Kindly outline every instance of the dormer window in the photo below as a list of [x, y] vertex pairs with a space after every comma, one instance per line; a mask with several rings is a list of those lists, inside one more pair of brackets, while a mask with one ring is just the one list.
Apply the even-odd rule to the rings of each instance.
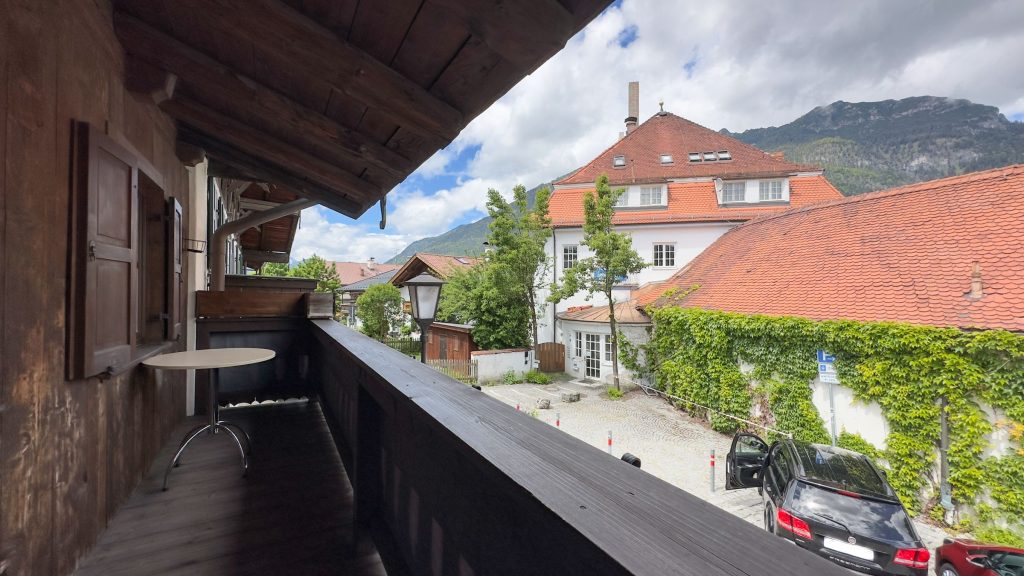
[[613, 168], [622, 168], [626, 166], [626, 159], [624, 155], [618, 155], [613, 157]]
[[731, 153], [727, 151], [720, 151], [717, 153], [719, 161], [720, 160], [731, 160]]
[[640, 189], [640, 200], [639, 204], [643, 206], [658, 205], [663, 205], [662, 186], [642, 186]]
[[724, 182], [722, 190], [722, 203], [725, 204], [729, 203], [746, 202], [745, 193], [746, 183], [742, 181], [737, 182]]
[[780, 201], [784, 199], [783, 194], [783, 184], [782, 180], [772, 180], [768, 181], [759, 181], [759, 201]]
[[663, 165], [673, 164], [673, 158], [671, 154], [662, 154], [659, 156], [660, 162]]
[[714, 152], [704, 152], [702, 156], [703, 156], [703, 161], [707, 162], [710, 161], [716, 161], [717, 159], [717, 154]]
[[696, 152], [692, 152], [688, 154], [688, 157], [690, 162], [700, 162], [701, 160], [701, 154]]

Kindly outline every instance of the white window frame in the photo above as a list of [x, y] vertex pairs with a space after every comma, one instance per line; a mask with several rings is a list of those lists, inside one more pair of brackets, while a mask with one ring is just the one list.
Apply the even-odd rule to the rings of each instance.
[[763, 180], [759, 182], [759, 201], [763, 202], [780, 201], [784, 200], [784, 188], [782, 180]]
[[[627, 187], [621, 187], [622, 193], [619, 195], [614, 204], [614, 207], [625, 207], [629, 205], [630, 187], [626, 186]], [[612, 188], [613, 191], [621, 188]]]
[[579, 250], [578, 245], [572, 244], [574, 245], [563, 245], [563, 270], [567, 270], [575, 266], [579, 259]]
[[[724, 182], [722, 189], [722, 204], [737, 203], [746, 202], [746, 181], [731, 181], [729, 182]], [[740, 192], [740, 196], [737, 200], [730, 192]], [[735, 190], [730, 191], [730, 187]]]
[[612, 362], [612, 341], [611, 335], [604, 335], [604, 362]]
[[655, 186], [641, 186], [639, 194], [639, 205], [644, 206], [665, 206], [664, 198], [665, 194], [664, 186], [657, 185]]
[[613, 169], [622, 169], [626, 167], [627, 163], [626, 157], [623, 155], [617, 155], [613, 157]]
[[[652, 248], [652, 265], [657, 268], [671, 268], [675, 267], [675, 250], [676, 244], [673, 242], [655, 242]], [[659, 247], [661, 252], [660, 257], [661, 263], [659, 263]], [[666, 253], [670, 252], [670, 256]]]
[[581, 331], [574, 331], [574, 347], [573, 349], [575, 358], [579, 358], [582, 357], [582, 335]]

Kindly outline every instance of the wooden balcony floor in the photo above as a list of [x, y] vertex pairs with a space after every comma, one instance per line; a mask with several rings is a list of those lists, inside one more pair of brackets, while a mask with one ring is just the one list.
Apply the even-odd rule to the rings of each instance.
[[180, 426], [146, 477], [117, 514], [76, 573], [81, 576], [97, 575], [304, 574], [386, 575], [375, 547], [367, 540], [353, 546], [353, 492], [318, 404], [310, 403], [224, 409], [222, 418], [241, 424], [250, 433], [254, 445], [247, 479], [242, 477], [239, 451], [229, 436], [222, 434], [197, 438], [186, 451], [183, 464], [171, 473], [168, 492], [160, 490], [164, 468], [182, 436], [200, 420], [191, 420]]

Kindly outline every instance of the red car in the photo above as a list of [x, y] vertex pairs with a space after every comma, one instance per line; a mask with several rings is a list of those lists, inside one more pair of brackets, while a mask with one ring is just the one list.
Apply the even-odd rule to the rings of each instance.
[[937, 576], [1024, 576], [1024, 549], [994, 545], [968, 540], [953, 540], [947, 538], [944, 544], [936, 549], [935, 561]]

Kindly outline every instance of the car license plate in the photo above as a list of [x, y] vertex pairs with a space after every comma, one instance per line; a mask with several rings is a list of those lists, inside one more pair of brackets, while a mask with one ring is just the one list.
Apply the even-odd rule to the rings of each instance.
[[851, 556], [870, 561], [873, 560], [874, 553], [871, 549], [828, 537], [824, 537], [824, 546], [829, 549], [838, 551]]

